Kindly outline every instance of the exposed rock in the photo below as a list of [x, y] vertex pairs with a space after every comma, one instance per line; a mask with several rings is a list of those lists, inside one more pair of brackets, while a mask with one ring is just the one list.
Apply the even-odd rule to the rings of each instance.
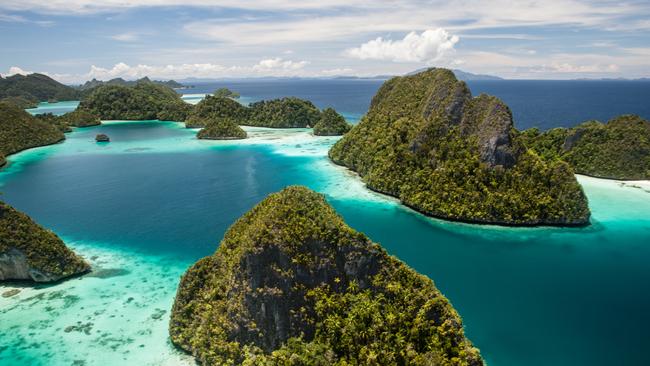
[[98, 134], [95, 139], [97, 143], [98, 142], [110, 142], [110, 139], [108, 135], [104, 134]]
[[32, 280], [36, 282], [52, 282], [71, 276], [89, 271], [90, 267], [83, 259], [75, 254], [53, 233], [37, 225], [28, 216], [17, 211], [8, 205], [0, 202], [0, 280]]
[[[289, 187], [278, 193], [272, 194], [237, 221], [227, 232], [216, 253], [197, 262], [182, 278], [171, 315], [170, 330], [172, 342], [190, 352], [203, 364], [238, 364], [256, 361], [260, 364], [303, 364], [295, 360], [307, 360], [313, 365], [346, 364], [369, 364], [374, 356], [391, 364], [428, 365], [483, 365], [479, 353], [465, 337], [460, 317], [428, 278], [418, 274], [374, 244], [364, 235], [348, 227], [322, 196], [303, 187]], [[403, 339], [404, 343], [396, 343], [394, 339]]]

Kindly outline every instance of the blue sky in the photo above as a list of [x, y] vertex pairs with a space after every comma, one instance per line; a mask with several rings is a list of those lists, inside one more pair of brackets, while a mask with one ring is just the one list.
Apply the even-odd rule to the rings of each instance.
[[541, 79], [564, 79], [588, 77], [650, 77], [650, 1], [622, 1], [538, 0], [506, 1], [332, 0], [310, 1], [269, 0], [265, 1], [235, 0], [48, 0], [0, 0], [0, 73], [6, 75], [18, 72], [45, 72], [63, 82], [74, 83], [94, 78], [105, 79], [120, 77], [131, 79], [147, 75], [156, 78], [294, 76], [310, 76], [399, 74], [427, 66], [459, 68], [471, 72], [493, 74], [508, 78]]

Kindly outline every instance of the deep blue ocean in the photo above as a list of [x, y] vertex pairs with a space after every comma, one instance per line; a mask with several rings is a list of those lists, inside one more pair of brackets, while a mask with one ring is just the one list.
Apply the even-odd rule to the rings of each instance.
[[[637, 114], [650, 120], [650, 81], [581, 81], [502, 80], [498, 81], [469, 81], [468, 84], [474, 96], [483, 93], [499, 96], [512, 110], [516, 128], [523, 129], [537, 127], [543, 130], [555, 127], [569, 127], [588, 120], [599, 120], [605, 122], [614, 117], [623, 114]], [[354, 122], [365, 113], [372, 97], [383, 82], [382, 80], [356, 80], [352, 79], [318, 80], [305, 80], [297, 79], [264, 81], [255, 80], [230, 81], [207, 83], [193, 83], [194, 88], [182, 90], [181, 93], [210, 93], [220, 87], [227, 87], [239, 92], [250, 100], [270, 99], [286, 96], [297, 96], [311, 100], [320, 108], [333, 107]]]
[[[250, 139], [238, 142], [197, 141], [195, 131], [173, 122], [113, 122], [71, 132], [64, 143], [26, 151], [10, 157], [10, 165], [0, 171], [2, 199], [31, 215], [38, 222], [55, 232], [93, 264], [93, 274], [52, 286], [22, 287], [19, 295], [0, 299], [0, 365], [164, 365], [191, 364], [191, 359], [174, 349], [167, 340], [167, 321], [180, 275], [197, 259], [213, 253], [228, 226], [267, 195], [291, 184], [302, 184], [322, 193], [352, 227], [363, 232], [409, 265], [433, 279], [463, 317], [468, 337], [478, 346], [490, 366], [648, 365], [650, 314], [650, 184], [620, 182], [580, 177], [593, 213], [592, 225], [585, 228], [509, 228], [452, 223], [423, 217], [388, 198], [368, 191], [355, 175], [328, 162], [325, 152], [337, 139], [313, 137], [307, 129], [287, 130], [249, 129]], [[607, 119], [619, 113], [636, 113], [649, 117], [647, 99], [650, 83], [592, 82], [561, 87], [569, 82], [470, 82], [473, 92], [489, 91], [509, 102], [518, 121], [541, 121], [539, 127], [568, 126], [589, 118]], [[243, 101], [291, 95], [312, 99], [320, 108], [330, 105], [350, 116], [363, 114], [379, 81], [332, 80], [324, 82], [303, 81], [247, 82], [201, 85], [183, 93], [201, 94], [223, 85], [241, 93]], [[111, 136], [111, 144], [96, 144], [93, 137], [100, 132]], [[595, 110], [575, 107], [591, 105], [594, 94], [604, 98]], [[45, 104], [36, 113], [62, 107]], [[13, 286], [0, 284], [0, 294]]]

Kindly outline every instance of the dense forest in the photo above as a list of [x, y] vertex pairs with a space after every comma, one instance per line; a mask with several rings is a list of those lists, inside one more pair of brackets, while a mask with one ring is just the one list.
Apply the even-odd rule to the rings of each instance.
[[465, 337], [461, 319], [449, 302], [436, 288], [430, 279], [417, 273], [362, 234], [350, 228], [321, 195], [302, 187], [292, 186], [269, 196], [233, 224], [228, 230], [214, 255], [199, 260], [181, 279], [171, 316], [170, 333], [173, 343], [193, 354], [203, 365], [434, 365], [477, 366], [484, 365], [479, 352]]
[[247, 137], [247, 133], [237, 124], [237, 121], [231, 118], [226, 118], [215, 116], [207, 118], [200, 123], [206, 126], [198, 132], [196, 136], [200, 139], [225, 140], [243, 139]]
[[[0, 201], [0, 256], [4, 257], [0, 264], [0, 280], [33, 280], [39, 282], [51, 282], [59, 279], [88, 271], [90, 267], [84, 260], [73, 252], [52, 232], [41, 227], [24, 214], [5, 203]], [[26, 267], [29, 271], [20, 270]]]
[[231, 98], [212, 96], [208, 95], [195, 106], [186, 121], [186, 128], [204, 128], [206, 123], [210, 118], [227, 118], [235, 121], [240, 125], [248, 119], [249, 111], [247, 108]]
[[288, 97], [284, 98], [256, 102], [249, 105], [250, 114], [245, 124], [251, 126], [279, 128], [298, 128], [313, 127], [318, 121], [320, 117], [320, 110], [309, 101], [293, 97]]
[[86, 97], [80, 103], [78, 109], [98, 115], [103, 120], [153, 120], [157, 119], [177, 121], [181, 122], [185, 120], [192, 107], [181, 99], [180, 95], [170, 88], [149, 82], [139, 82], [133, 86], [115, 85], [105, 85], [97, 87]]
[[523, 132], [522, 137], [527, 145], [543, 158], [549, 161], [563, 160], [570, 164], [577, 173], [603, 178], [633, 180], [650, 179], [650, 122], [638, 116], [632, 115], [624, 115], [603, 123], [596, 121], [589, 121], [572, 128], [556, 128], [543, 133], [536, 129], [530, 129]]
[[30, 148], [53, 144], [61, 141], [65, 139], [64, 134], [56, 126], [36, 118], [17, 106], [13, 104], [5, 102], [0, 102], [0, 166], [5, 165], [5, 156]]
[[581, 225], [589, 223], [590, 214], [586, 198], [569, 165], [562, 161], [546, 161], [525, 147], [525, 141], [514, 128], [510, 109], [497, 98], [485, 95], [473, 98], [465, 83], [457, 80], [451, 71], [443, 69], [432, 69], [415, 75], [394, 78], [384, 83], [373, 99], [369, 111], [356, 126], [331, 148], [329, 155], [333, 161], [357, 171], [370, 188], [399, 198], [405, 204], [428, 215], [460, 221], [514, 225]]
[[335, 136], [342, 135], [349, 131], [353, 127], [346, 122], [345, 118], [340, 115], [332, 108], [327, 108], [322, 111], [320, 118], [317, 123], [313, 127], [313, 131], [314, 135], [321, 136]]
[[13, 75], [6, 78], [0, 77], [0, 99], [11, 97], [20, 97], [32, 102], [79, 100], [81, 94], [78, 90], [60, 83], [53, 79], [43, 74], [34, 73], [25, 76], [20, 74]]

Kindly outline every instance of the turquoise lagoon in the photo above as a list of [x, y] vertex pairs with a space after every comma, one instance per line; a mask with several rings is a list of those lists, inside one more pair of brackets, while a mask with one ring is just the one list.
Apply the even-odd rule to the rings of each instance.
[[[59, 234], [94, 266], [93, 273], [52, 286], [0, 285], [0, 294], [17, 287], [21, 293], [11, 297], [0, 297], [0, 365], [193, 365], [192, 358], [174, 349], [166, 337], [169, 314], [180, 275], [197, 259], [213, 253], [228, 225], [268, 194], [291, 184], [304, 184], [324, 194], [350, 225], [363, 232], [412, 267], [432, 278], [463, 316], [468, 334], [491, 366], [548, 365], [647, 365], [646, 349], [650, 319], [650, 185], [644, 182], [621, 182], [579, 177], [589, 198], [594, 224], [585, 228], [510, 228], [461, 224], [427, 218], [399, 205], [394, 199], [369, 192], [354, 174], [327, 161], [326, 151], [337, 138], [315, 137], [307, 129], [279, 130], [248, 128], [250, 140], [221, 142], [196, 140], [195, 131], [173, 122], [112, 122], [100, 126], [74, 130], [62, 144], [29, 150], [10, 157], [10, 165], [0, 172], [2, 199], [33, 216], [35, 220]], [[111, 144], [95, 144], [94, 137], [98, 132], [109, 134]]]

